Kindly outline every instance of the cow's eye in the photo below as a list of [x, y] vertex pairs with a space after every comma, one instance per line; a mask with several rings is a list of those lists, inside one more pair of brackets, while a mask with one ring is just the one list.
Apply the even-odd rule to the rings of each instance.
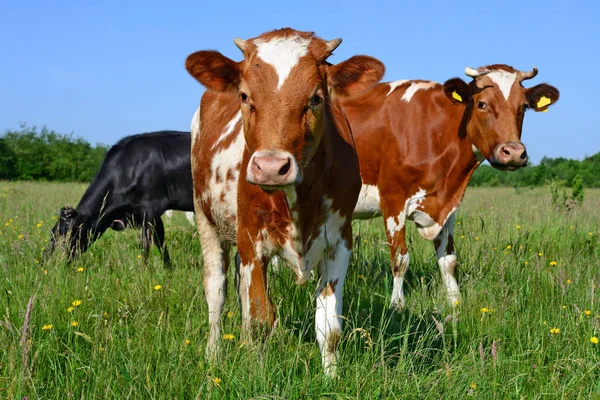
[[479, 109], [483, 109], [482, 110], [486, 108], [486, 104], [482, 101], [478, 101], [478, 104], [477, 105]]
[[310, 105], [311, 109], [316, 107], [320, 105], [322, 103], [322, 99], [321, 96], [317, 95], [315, 95], [311, 98], [310, 103]]
[[240, 93], [240, 97], [242, 101], [242, 102], [246, 102], [248, 99], [248, 97], [246, 93], [242, 92]]

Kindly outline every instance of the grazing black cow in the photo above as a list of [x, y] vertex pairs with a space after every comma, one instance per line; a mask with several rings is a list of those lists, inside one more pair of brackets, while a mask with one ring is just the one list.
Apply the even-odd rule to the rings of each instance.
[[60, 218], [52, 230], [52, 237], [46, 253], [46, 257], [52, 253], [58, 238], [66, 236], [69, 244], [69, 260], [73, 259], [78, 253], [82, 253], [109, 228], [120, 230], [130, 227], [142, 228], [142, 252], [145, 261], [153, 238], [161, 252], [165, 266], [170, 266], [170, 258], [164, 242], [164, 227], [160, 216], [168, 209], [187, 211], [194, 211], [190, 157], [191, 138], [189, 132], [167, 131], [160, 131], [129, 136], [122, 139], [109, 149], [99, 172], [84, 194], [77, 207], [63, 207], [60, 212]]

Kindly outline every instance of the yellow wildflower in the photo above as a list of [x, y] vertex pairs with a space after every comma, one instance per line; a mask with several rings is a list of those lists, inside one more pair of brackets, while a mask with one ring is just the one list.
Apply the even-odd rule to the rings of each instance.
[[490, 309], [486, 307], [484, 307], [480, 309], [481, 313], [489, 313], [490, 311]]
[[69, 312], [73, 312], [74, 311], [74, 307], [68, 307], [67, 310]]
[[589, 235], [592, 236], [593, 234], [593, 232], [589, 232]]
[[228, 311], [227, 314], [227, 318], [231, 318], [233, 317], [233, 313], [232, 311]]
[[36, 228], [41, 228], [42, 227], [42, 223], [38, 223], [36, 226], [38, 227]]
[[458, 306], [460, 303], [457, 299], [454, 304], [456, 306]]
[[23, 234], [19, 234], [18, 237], [18, 239], [22, 239], [23, 238]]
[[522, 227], [520, 225], [516, 225], [516, 229], [520, 229]]
[[73, 327], [76, 327], [80, 324], [76, 321], [72, 321], [71, 324]]
[[106, 311], [103, 313], [103, 317], [106, 319], [108, 319], [109, 315]]
[[49, 325], [44, 325], [42, 328], [43, 331], [51, 330], [53, 327], [53, 325], [51, 324], [47, 324]]
[[222, 381], [219, 377], [216, 377], [212, 379], [213, 383], [218, 386], [219, 386]]
[[555, 335], [560, 333], [560, 329], [555, 327], [556, 328], [551, 328], [550, 331], [551, 334]]
[[528, 261], [525, 261], [525, 265], [529, 265]]
[[44, 274], [47, 275], [48, 272], [47, 269], [43, 269]]
[[465, 235], [461, 235], [461, 239], [464, 239], [465, 237]]
[[599, 342], [599, 341], [598, 337], [597, 337], [594, 336], [590, 338], [590, 342], [593, 344], [598, 344]]
[[551, 266], [556, 266], [558, 263], [556, 261], [552, 261], [548, 264]]
[[586, 316], [590, 316], [591, 315], [591, 311], [589, 310], [585, 310], [584, 313]]
[[226, 340], [232, 340], [234, 339], [234, 335], [232, 334], [225, 334], [224, 336], [223, 334], [223, 339]]
[[540, 252], [538, 254], [539, 257], [543, 256], [543, 254], [544, 253]]
[[571, 279], [567, 279], [566, 284], [572, 284], [572, 280]]
[[478, 241], [479, 239], [478, 235], [477, 237], [476, 235], [475, 240]]
[[72, 305], [75, 307], [79, 307], [77, 306], [81, 305], [82, 301], [80, 300], [76, 300], [72, 302]]
[[562, 308], [565, 309], [568, 307], [565, 305], [563, 305]]
[[84, 268], [82, 267], [80, 267], [76, 270], [79, 272], [83, 272], [84, 270]]
[[510, 250], [512, 247], [511, 245], [507, 245], [507, 247], [506, 248]]
[[138, 259], [141, 259], [142, 257], [139, 253], [137, 256]]
[[158, 284], [154, 286], [154, 290], [157, 291], [163, 288], [162, 287], [160, 284]]
[[105, 350], [104, 347], [99, 347], [99, 352], [103, 352]]
[[185, 339], [184, 343], [186, 344], [184, 345], [189, 345], [190, 344], [190, 340], [189, 339]]
[[477, 388], [477, 384], [475, 382], [471, 382], [470, 386], [473, 390]]

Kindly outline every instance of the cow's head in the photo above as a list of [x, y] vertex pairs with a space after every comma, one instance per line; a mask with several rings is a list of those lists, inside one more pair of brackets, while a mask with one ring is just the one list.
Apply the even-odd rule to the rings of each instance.
[[468, 84], [458, 77], [444, 82], [445, 95], [454, 103], [466, 107], [461, 127], [470, 139], [474, 152], [480, 152], [482, 156], [488, 160], [493, 167], [504, 170], [514, 170], [526, 165], [528, 160], [527, 152], [521, 140], [523, 119], [526, 110], [545, 111], [559, 99], [559, 91], [553, 86], [543, 83], [530, 88], [523, 88], [522, 82], [537, 76], [537, 69], [527, 72], [518, 71], [507, 65], [492, 65], [476, 69], [465, 68], [466, 75], [474, 79]]
[[47, 259], [53, 252], [57, 242], [64, 241], [68, 244], [68, 257], [70, 261], [77, 252], [85, 252], [88, 246], [88, 230], [86, 227], [85, 219], [79, 215], [76, 209], [69, 206], [61, 208], [58, 220], [52, 229], [51, 233], [51, 237], [43, 258]]
[[186, 62], [186, 68], [191, 75], [210, 90], [235, 94], [240, 104], [246, 147], [250, 158], [246, 173], [247, 181], [267, 189], [274, 189], [301, 183], [303, 179], [303, 171], [314, 155], [331, 120], [332, 109], [341, 114], [341, 109], [334, 98], [335, 94], [346, 95], [363, 90], [379, 81], [384, 73], [384, 65], [373, 57], [355, 56], [336, 65], [331, 65], [326, 60], [343, 40], [325, 41], [308, 32], [301, 32], [285, 28], [263, 34], [250, 40], [235, 39], [234, 43], [243, 52], [244, 60], [238, 63], [215, 51], [200, 51], [190, 55]]

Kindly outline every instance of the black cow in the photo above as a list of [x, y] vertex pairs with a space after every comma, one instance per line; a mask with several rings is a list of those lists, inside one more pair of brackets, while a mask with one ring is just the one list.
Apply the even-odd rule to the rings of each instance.
[[190, 157], [191, 137], [189, 132], [167, 131], [160, 131], [129, 136], [122, 139], [109, 149], [99, 172], [84, 194], [77, 207], [62, 207], [58, 221], [52, 230], [52, 237], [44, 258], [52, 253], [57, 240], [61, 237], [66, 237], [69, 244], [68, 259], [72, 260], [78, 253], [82, 253], [109, 228], [120, 230], [130, 227], [142, 228], [142, 254], [146, 261], [153, 237], [161, 253], [165, 266], [170, 266], [170, 258], [164, 242], [164, 227], [160, 216], [168, 209], [187, 211], [193, 211], [193, 192]]

